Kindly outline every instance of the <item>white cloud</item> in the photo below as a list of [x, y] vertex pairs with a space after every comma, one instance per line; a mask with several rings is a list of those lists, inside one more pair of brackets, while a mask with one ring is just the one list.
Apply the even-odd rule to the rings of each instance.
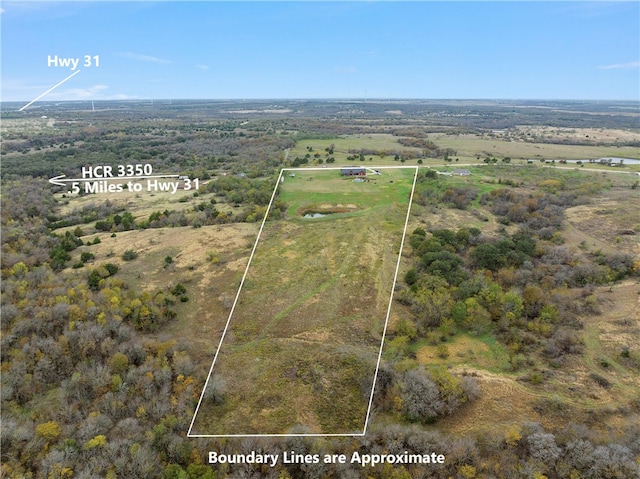
[[44, 100], [62, 100], [67, 101], [91, 99], [105, 99], [100, 93], [110, 88], [106, 85], [99, 84], [86, 88], [71, 88], [53, 92], [45, 97]]
[[209, 66], [204, 64], [196, 64], [195, 67], [196, 68], [202, 71], [205, 71], [209, 69]]
[[172, 63], [168, 60], [164, 59], [158, 57], [131, 52], [119, 52], [118, 56], [135, 60], [152, 63], [165, 64]]
[[600, 66], [597, 68], [603, 70], [618, 69], [630, 69], [639, 68], [640, 66], [640, 62], [636, 61], [635, 62], [631, 62], [622, 64], [612, 64], [610, 65]]
[[130, 95], [121, 93], [113, 95], [103, 99], [108, 100], [129, 100], [141, 98], [139, 97], [134, 95]]
[[[126, 100], [142, 98], [138, 95], [135, 95], [112, 91], [114, 89], [104, 84], [96, 84], [85, 88], [66, 88], [63, 86], [52, 91], [33, 104], [36, 106], [41, 102], [54, 101]], [[51, 84], [30, 84], [30, 80], [24, 79], [9, 79], [3, 81], [2, 100], [7, 102], [11, 101], [22, 102], [25, 104], [51, 87]]]

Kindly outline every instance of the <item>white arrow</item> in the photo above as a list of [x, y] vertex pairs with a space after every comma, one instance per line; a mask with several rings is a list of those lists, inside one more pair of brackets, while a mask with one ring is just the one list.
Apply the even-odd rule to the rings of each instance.
[[143, 176], [121, 177], [109, 177], [87, 178], [75, 178], [63, 179], [67, 175], [63, 174], [49, 179], [49, 182], [55, 185], [61, 186], [65, 186], [66, 181], [67, 182], [98, 181], [99, 180], [138, 180], [154, 178], [173, 178], [181, 176], [179, 175], [159, 175]]
[[55, 185], [61, 186], [65, 186], [64, 180], [61, 180], [61, 178], [63, 178], [67, 175], [62, 174], [62, 175], [57, 176], [49, 179], [49, 182]]

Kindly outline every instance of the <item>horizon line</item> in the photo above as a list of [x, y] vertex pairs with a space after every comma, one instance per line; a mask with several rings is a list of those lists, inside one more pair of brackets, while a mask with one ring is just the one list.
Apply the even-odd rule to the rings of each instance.
[[[524, 98], [468, 97], [285, 97], [264, 97], [210, 98], [189, 98], [159, 97], [157, 98], [100, 99], [72, 99], [44, 100], [37, 102], [40, 104], [63, 103], [112, 102], [128, 103], [135, 103], [159, 101], [214, 101], [218, 102], [225, 101], [239, 102], [246, 101], [343, 101], [367, 103], [376, 101], [395, 102], [420, 101], [554, 101], [577, 102], [633, 102], [640, 103], [640, 98], [618, 98], [614, 99], [596, 98]], [[0, 104], [21, 103], [28, 100], [0, 100]]]

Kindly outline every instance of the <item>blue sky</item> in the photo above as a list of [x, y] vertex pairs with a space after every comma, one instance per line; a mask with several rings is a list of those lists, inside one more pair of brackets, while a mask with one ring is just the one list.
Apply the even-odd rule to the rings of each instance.
[[1, 91], [2, 101], [30, 101], [73, 73], [69, 67], [47, 67], [47, 58], [54, 55], [70, 58], [99, 55], [100, 67], [78, 67], [82, 71], [46, 95], [42, 100], [189, 98], [216, 99], [266, 98], [473, 98], [504, 99], [640, 99], [640, 2], [434, 2], [337, 1], [317, 2], [294, 1], [282, 2], [70, 2], [2, 2], [0, 17], [2, 24]]

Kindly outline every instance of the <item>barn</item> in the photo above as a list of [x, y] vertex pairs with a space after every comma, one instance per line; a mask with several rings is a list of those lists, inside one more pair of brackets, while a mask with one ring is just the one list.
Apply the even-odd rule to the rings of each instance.
[[341, 168], [341, 175], [344, 176], [366, 176], [366, 169], [364, 168], [354, 167], [352, 168]]

